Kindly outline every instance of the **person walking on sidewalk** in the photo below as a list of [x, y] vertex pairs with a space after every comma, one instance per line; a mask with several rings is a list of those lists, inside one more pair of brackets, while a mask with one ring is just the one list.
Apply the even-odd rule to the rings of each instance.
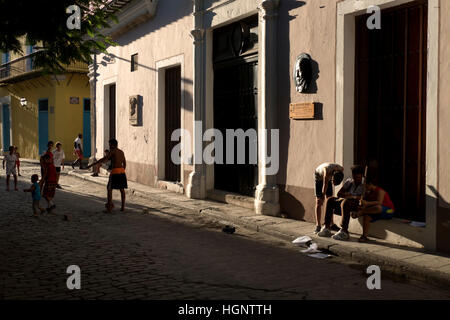
[[110, 139], [109, 142], [110, 152], [104, 157], [88, 166], [86, 169], [111, 160], [111, 164], [112, 168], [109, 178], [107, 189], [107, 203], [105, 204], [106, 212], [111, 213], [114, 206], [112, 199], [112, 191], [116, 189], [120, 190], [121, 196], [121, 211], [123, 212], [125, 209], [125, 190], [123, 190], [127, 188], [127, 180], [125, 171], [126, 169], [126, 159], [123, 151], [118, 148], [118, 143], [116, 139]]
[[75, 154], [77, 158], [72, 164], [72, 165], [73, 170], [75, 166], [79, 164], [79, 167], [81, 170], [82, 166], [83, 155], [82, 140], [82, 134], [80, 133], [76, 139], [74, 141], [74, 156]]
[[57, 183], [56, 188], [62, 189], [62, 188], [59, 184], [59, 182], [61, 170], [64, 170], [64, 164], [65, 156], [64, 152], [62, 148], [62, 144], [59, 142], [56, 143], [56, 148], [53, 152], [54, 158], [53, 160], [56, 171], [56, 177]]
[[321, 228], [321, 213], [325, 198], [330, 198], [333, 194], [333, 185], [339, 185], [342, 181], [344, 177], [344, 168], [338, 164], [326, 162], [318, 166], [315, 170], [315, 189], [316, 203], [315, 210], [316, 224], [315, 233], [320, 232]]
[[5, 162], [6, 164], [6, 191], [10, 190], [9, 184], [10, 180], [10, 175], [13, 175], [14, 181], [14, 190], [18, 192], [17, 184], [16, 163], [17, 158], [14, 152], [14, 146], [10, 146], [9, 149], [9, 153], [5, 154], [2, 163], [3, 169], [5, 169]]
[[[362, 182], [364, 171], [364, 167], [358, 165], [352, 166], [352, 178], [347, 179], [342, 187], [339, 191], [336, 197], [329, 197], [326, 202], [325, 207], [325, 223], [318, 235], [321, 237], [332, 237], [337, 240], [349, 240], [349, 236], [348, 229], [350, 217], [350, 211], [359, 211], [359, 203], [363, 190]], [[340, 229], [336, 234], [332, 236], [331, 229], [333, 214], [337, 214], [342, 216]]]

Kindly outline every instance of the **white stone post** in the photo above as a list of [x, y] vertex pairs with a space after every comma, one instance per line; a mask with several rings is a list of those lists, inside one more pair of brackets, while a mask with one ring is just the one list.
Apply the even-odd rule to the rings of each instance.
[[89, 66], [89, 73], [88, 73], [90, 88], [90, 108], [91, 106], [90, 114], [90, 118], [91, 140], [91, 156], [89, 160], [90, 164], [96, 161], [96, 156], [95, 158], [96, 150], [96, 131], [97, 133], [96, 126], [96, 96], [97, 74], [97, 64], [96, 60], [98, 55], [93, 54], [93, 62]]
[[206, 50], [205, 31], [203, 27], [203, 0], [194, 0], [194, 30], [191, 31], [191, 35], [194, 41], [194, 77], [193, 81], [194, 85], [193, 114], [194, 143], [193, 165], [194, 169], [190, 174], [188, 184], [186, 188], [186, 194], [189, 198], [202, 199], [206, 198], [206, 169], [202, 159], [203, 149], [203, 141], [202, 136], [205, 126], [205, 92]]
[[267, 139], [259, 139], [259, 155], [258, 159], [259, 183], [256, 189], [255, 196], [255, 213], [275, 216], [280, 213], [279, 196], [279, 190], [276, 180], [276, 175], [268, 175], [266, 162], [267, 156], [267, 150], [270, 150], [270, 130], [277, 128], [278, 124], [277, 119], [277, 35], [277, 11], [280, 0], [262, 0], [259, 8], [259, 37], [260, 41], [259, 60], [259, 69], [258, 128], [259, 131], [267, 130]]

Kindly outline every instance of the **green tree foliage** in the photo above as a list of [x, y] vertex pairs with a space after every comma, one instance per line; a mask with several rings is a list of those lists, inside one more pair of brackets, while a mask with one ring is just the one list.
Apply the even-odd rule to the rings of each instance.
[[[34, 65], [50, 72], [58, 72], [63, 71], [63, 66], [78, 61], [91, 63], [91, 53], [106, 52], [106, 48], [111, 45], [115, 45], [111, 38], [101, 34], [99, 30], [110, 27], [107, 21], [113, 21], [117, 23], [117, 19], [113, 13], [108, 12], [105, 8], [112, 1], [102, 0], [35, 0], [31, 1], [23, 0], [0, 0], [0, 51], [6, 52], [10, 51], [23, 54], [23, 49], [19, 40], [25, 36], [27, 43], [43, 50], [34, 57]], [[66, 8], [74, 3], [81, 8], [81, 30], [69, 30], [66, 23], [71, 14], [66, 14]]]

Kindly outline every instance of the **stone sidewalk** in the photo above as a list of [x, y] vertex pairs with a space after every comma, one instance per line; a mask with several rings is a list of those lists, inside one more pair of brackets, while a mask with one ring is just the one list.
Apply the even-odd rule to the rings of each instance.
[[[277, 217], [258, 215], [252, 210], [231, 204], [222, 203], [211, 200], [205, 200], [189, 199], [183, 194], [152, 187], [129, 181], [128, 185], [127, 194], [144, 198], [150, 198], [155, 201], [168, 205], [180, 207], [193, 213], [200, 214], [203, 219], [219, 220], [221, 223], [244, 227], [248, 229], [256, 231], [287, 241], [291, 241], [300, 236], [306, 235], [310, 237], [318, 244], [319, 248], [339, 257], [361, 263], [378, 265], [385, 272], [393, 273], [406, 279], [410, 278], [446, 288], [450, 288], [450, 257], [442, 254], [432, 253], [416, 248], [397, 245], [373, 237], [371, 243], [361, 243], [357, 241], [359, 235], [351, 234], [351, 241], [339, 241], [329, 238], [317, 237], [313, 232], [315, 224], [307, 222]], [[91, 177], [92, 171], [74, 169], [68, 172], [69, 175], [91, 182], [106, 186], [108, 177], [102, 174], [97, 177]], [[36, 160], [21, 159], [21, 161], [36, 164], [40, 163]]]
[[[320, 248], [340, 257], [361, 263], [378, 265], [383, 271], [395, 274], [407, 279], [413, 279], [427, 282], [441, 287], [450, 288], [450, 257], [435, 253], [428, 253], [420, 249], [391, 244], [375, 238], [369, 243], [358, 243], [358, 235], [351, 235], [351, 241], [339, 241], [329, 238], [320, 238], [313, 234], [314, 224], [307, 222], [255, 214], [252, 210], [230, 204], [221, 203], [210, 200], [203, 200], [189, 199], [183, 194], [172, 192], [167, 190], [150, 187], [130, 181], [128, 185], [127, 194], [147, 198], [151, 197], [152, 200], [166, 204], [183, 208], [201, 215], [205, 219], [209, 218], [220, 221], [225, 224], [243, 227], [270, 235], [286, 241], [291, 241], [300, 236], [309, 235], [318, 244]], [[98, 177], [92, 177], [90, 171], [78, 170], [72, 170], [68, 174], [85, 180], [107, 186], [107, 176], [102, 174]]]

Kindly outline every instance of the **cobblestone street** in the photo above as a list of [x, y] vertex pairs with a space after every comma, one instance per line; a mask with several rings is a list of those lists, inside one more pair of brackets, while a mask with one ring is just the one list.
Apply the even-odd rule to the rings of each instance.
[[[367, 277], [362, 268], [340, 263], [338, 258], [319, 260], [305, 256], [289, 243], [274, 239], [256, 232], [240, 229], [233, 235], [222, 233], [220, 222], [208, 221], [197, 214], [139, 197], [129, 197], [125, 214], [118, 211], [120, 194], [114, 191], [116, 209], [112, 215], [103, 213], [106, 193], [104, 187], [65, 175], [61, 177], [62, 190], [57, 190], [55, 201], [57, 207], [54, 213], [44, 215], [38, 218], [31, 217], [31, 198], [29, 193], [22, 192], [22, 188], [29, 188], [30, 175], [39, 171], [38, 166], [23, 163], [19, 186], [20, 191], [5, 192], [5, 180], [3, 171], [0, 184], [0, 299], [431, 299], [450, 299], [450, 292], [417, 282], [402, 282], [382, 277], [382, 290], [368, 290], [366, 286]], [[67, 277], [66, 270], [69, 265], [78, 265], [81, 270], [81, 290], [68, 290], [66, 286]], [[68, 215], [70, 219], [64, 220], [63, 215]]]

